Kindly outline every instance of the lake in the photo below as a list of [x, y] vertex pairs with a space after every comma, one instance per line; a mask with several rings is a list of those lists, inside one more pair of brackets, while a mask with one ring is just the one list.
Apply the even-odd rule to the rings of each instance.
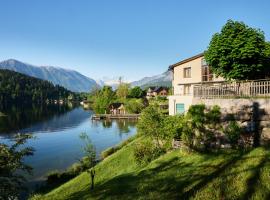
[[2, 112], [8, 116], [0, 116], [0, 141], [9, 144], [16, 133], [30, 133], [36, 138], [28, 140], [27, 145], [35, 149], [34, 155], [26, 158], [25, 162], [29, 164], [34, 168], [33, 175], [29, 177], [29, 181], [34, 182], [44, 179], [44, 176], [49, 172], [55, 170], [63, 170], [67, 168], [83, 156], [82, 146], [83, 144], [79, 136], [83, 131], [89, 136], [96, 148], [98, 156], [99, 156], [101, 152], [107, 148], [115, 145], [128, 138], [136, 133], [136, 121], [132, 120], [98, 121], [92, 121], [90, 116], [94, 113], [89, 110], [85, 110], [80, 107], [73, 107], [70, 105], [50, 105], [46, 106], [34, 106], [21, 108], [15, 107], [0, 110]]

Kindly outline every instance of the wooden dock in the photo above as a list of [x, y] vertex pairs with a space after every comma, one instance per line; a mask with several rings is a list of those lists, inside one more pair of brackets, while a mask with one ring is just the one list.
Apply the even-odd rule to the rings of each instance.
[[102, 120], [117, 119], [138, 119], [140, 115], [141, 114], [96, 114], [92, 115], [92, 120]]

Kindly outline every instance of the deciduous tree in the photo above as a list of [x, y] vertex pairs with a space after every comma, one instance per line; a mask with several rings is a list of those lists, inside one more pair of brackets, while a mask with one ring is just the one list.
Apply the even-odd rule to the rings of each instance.
[[266, 42], [264, 34], [261, 30], [252, 28], [241, 22], [234, 21], [229, 19], [226, 24], [222, 28], [220, 33], [214, 34], [207, 50], [205, 53], [205, 58], [207, 62], [211, 67], [212, 71], [218, 76], [221, 76], [229, 80], [231, 79], [236, 80], [246, 80], [251, 79], [264, 78], [269, 71], [270, 65], [270, 58], [269, 43]]

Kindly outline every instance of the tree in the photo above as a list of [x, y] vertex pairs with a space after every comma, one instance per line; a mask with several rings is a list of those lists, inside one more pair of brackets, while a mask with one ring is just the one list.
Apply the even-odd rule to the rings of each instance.
[[134, 113], [136, 114], [141, 113], [141, 112], [144, 108], [145, 107], [143, 103], [143, 100], [141, 99], [130, 99], [126, 102], [125, 107], [128, 113]]
[[107, 110], [110, 104], [111, 104], [115, 97], [115, 93], [114, 92], [110, 86], [104, 86], [100, 91], [96, 92], [94, 97], [93, 98], [93, 107], [96, 113], [100, 113], [104, 114]]
[[269, 44], [265, 40], [264, 33], [257, 29], [249, 27], [242, 22], [232, 21], [234, 20], [228, 20], [226, 24], [222, 28], [220, 33], [214, 34], [207, 50], [205, 53], [205, 58], [215, 75], [224, 77], [225, 79], [232, 80], [247, 80], [261, 78], [265, 78], [265, 73], [269, 73], [270, 55]]
[[128, 95], [130, 85], [126, 83], [123, 83], [119, 84], [119, 85], [116, 92], [117, 97], [121, 99], [126, 99], [126, 98]]
[[152, 105], [151, 105], [144, 109], [138, 122], [137, 127], [139, 134], [152, 138], [155, 142], [158, 147], [160, 147], [160, 139], [162, 139], [163, 128], [163, 124], [164, 116], [157, 107], [158, 106]]
[[90, 168], [86, 171], [90, 174], [91, 180], [91, 189], [94, 189], [94, 180], [96, 172], [95, 171], [94, 167], [96, 163], [96, 151], [95, 147], [92, 142], [91, 140], [86, 133], [81, 133], [80, 136], [80, 138], [84, 143], [83, 149], [86, 157], [88, 161], [88, 168]]
[[25, 177], [17, 172], [22, 171], [31, 174], [32, 167], [24, 163], [24, 157], [33, 155], [34, 149], [30, 147], [22, 147], [28, 139], [32, 138], [31, 135], [25, 134], [19, 134], [14, 138], [14, 143], [10, 146], [0, 142], [0, 199], [17, 199], [21, 191], [24, 190], [23, 184], [25, 181]]
[[131, 98], [141, 98], [143, 95], [143, 90], [139, 87], [138, 86], [131, 88], [129, 91], [128, 97], [129, 96]]

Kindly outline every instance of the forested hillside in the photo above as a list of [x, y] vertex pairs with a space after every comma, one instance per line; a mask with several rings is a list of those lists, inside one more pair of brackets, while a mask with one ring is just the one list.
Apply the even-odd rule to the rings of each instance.
[[69, 95], [74, 95], [74, 93], [68, 90], [63, 87], [57, 85], [55, 86], [50, 82], [24, 75], [13, 71], [7, 70], [0, 70], [0, 105], [12, 103], [42, 103], [48, 100], [54, 100], [67, 99]]

